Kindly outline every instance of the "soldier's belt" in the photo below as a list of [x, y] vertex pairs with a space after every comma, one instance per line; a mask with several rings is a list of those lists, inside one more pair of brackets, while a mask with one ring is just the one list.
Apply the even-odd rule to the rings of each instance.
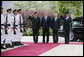
[[5, 26], [10, 26], [10, 24], [6, 24], [3, 26], [7, 27]]
[[1, 26], [4, 26], [4, 24], [1, 24]]
[[1, 30], [2, 28], [3, 30], [2, 26], [4, 26], [4, 24], [1, 24]]
[[10, 24], [5, 24], [4, 27], [9, 29]]
[[23, 24], [18, 24], [21, 25], [26, 26], [28, 24], [26, 23], [21, 23]]
[[12, 25], [16, 27], [19, 25]]
[[20, 24], [18, 25], [22, 25], [24, 24]]

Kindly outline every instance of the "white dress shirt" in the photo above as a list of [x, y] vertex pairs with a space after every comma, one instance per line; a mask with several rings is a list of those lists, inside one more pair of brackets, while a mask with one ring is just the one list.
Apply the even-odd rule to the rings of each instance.
[[70, 17], [66, 17], [66, 21], [68, 18]]

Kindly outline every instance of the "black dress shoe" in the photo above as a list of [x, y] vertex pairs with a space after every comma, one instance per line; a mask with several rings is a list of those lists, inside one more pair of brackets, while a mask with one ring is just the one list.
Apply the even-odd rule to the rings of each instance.
[[41, 43], [46, 43], [44, 41]]
[[38, 41], [35, 42], [38, 43]]
[[57, 43], [59, 42], [54, 42]]
[[34, 43], [36, 43], [35, 40]]
[[53, 41], [53, 43], [56, 43], [56, 41]]
[[46, 41], [46, 43], [49, 43], [49, 41]]
[[68, 44], [70, 43], [66, 43], [64, 44]]
[[35, 40], [34, 43], [37, 43]]

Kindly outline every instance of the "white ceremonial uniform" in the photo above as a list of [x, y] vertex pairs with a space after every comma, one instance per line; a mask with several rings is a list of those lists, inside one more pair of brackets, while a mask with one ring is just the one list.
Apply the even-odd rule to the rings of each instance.
[[18, 41], [21, 41], [22, 37], [22, 32], [20, 32], [20, 28], [19, 30], [20, 26], [19, 23], [20, 25], [20, 17], [21, 19], [21, 23], [23, 23], [23, 19], [22, 15], [18, 13], [18, 19], [19, 17], [18, 26], [19, 24], [18, 29]]
[[[4, 40], [5, 42], [5, 38], [4, 35], [5, 37], [4, 31], [5, 30], [1, 29], [1, 35], [2, 33], [1, 38], [1, 44], [5, 44], [5, 43]], [[5, 19], [5, 15], [1, 14], [1, 24], [4, 24]], [[4, 28], [4, 26], [0, 26], [3, 28]]]
[[[15, 35], [13, 29], [12, 31], [13, 37], [12, 42], [17, 42], [19, 37], [17, 36], [20, 34], [17, 34], [21, 32], [18, 31], [19, 27], [20, 26], [15, 27], [18, 29], [15, 29], [16, 33]], [[19, 19], [18, 15], [13, 15], [13, 22], [12, 22], [14, 25], [14, 17], [16, 22], [15, 23], [15, 25], [17, 25], [19, 24]]]
[[[8, 31], [7, 29], [8, 33], [9, 34], [5, 34], [6, 42], [6, 44], [12, 44], [12, 40], [13, 36], [12, 31], [13, 23], [12, 25], [13, 18], [12, 14], [7, 14], [6, 17], [8, 21], [7, 25], [8, 24], [10, 24]], [[5, 20], [6, 22], [6, 19]]]

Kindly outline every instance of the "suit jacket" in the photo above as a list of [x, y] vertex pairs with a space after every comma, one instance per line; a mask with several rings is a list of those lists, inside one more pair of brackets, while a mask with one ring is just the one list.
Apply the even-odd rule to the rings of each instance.
[[40, 17], [34, 18], [36, 17], [30, 16], [29, 17], [29, 18], [32, 22], [32, 29], [39, 29], [40, 27]]
[[60, 19], [58, 17], [56, 21], [55, 22], [55, 18], [53, 18], [52, 21], [52, 27], [51, 25], [52, 29], [56, 30], [60, 29]]
[[64, 30], [70, 30], [72, 19], [71, 21], [71, 17], [69, 17], [66, 21], [66, 17], [63, 18], [64, 23], [64, 27], [63, 25]]
[[51, 23], [51, 19], [48, 15], [47, 20], [45, 20], [45, 17], [42, 17], [42, 20], [41, 25], [44, 31], [46, 28], [48, 31]]

